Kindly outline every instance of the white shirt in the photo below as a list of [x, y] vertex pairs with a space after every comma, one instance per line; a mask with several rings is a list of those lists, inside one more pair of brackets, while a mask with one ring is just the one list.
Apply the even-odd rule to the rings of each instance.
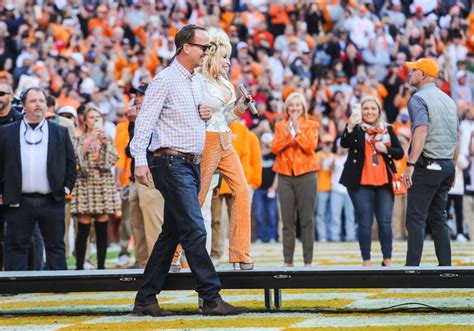
[[22, 168], [22, 193], [34, 193], [47, 194], [52, 192], [49, 184], [47, 172], [47, 163], [48, 149], [49, 133], [48, 122], [44, 120], [33, 130], [23, 119], [20, 125], [21, 164]]
[[203, 86], [204, 96], [203, 103], [211, 107], [213, 113], [211, 118], [208, 123], [206, 131], [211, 132], [229, 132], [231, 131], [228, 125], [231, 122], [240, 118], [234, 114], [234, 109], [236, 98], [233, 86], [230, 82], [221, 81], [226, 84], [226, 87], [221, 85], [209, 78], [203, 76]]

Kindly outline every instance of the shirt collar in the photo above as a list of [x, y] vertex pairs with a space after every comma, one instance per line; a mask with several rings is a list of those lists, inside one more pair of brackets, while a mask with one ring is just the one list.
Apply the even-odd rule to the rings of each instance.
[[194, 70], [193, 73], [191, 73], [181, 64], [177, 58], [172, 62], [172, 64], [175, 68], [184, 78], [192, 80], [196, 74]]
[[427, 83], [423, 85], [419, 88], [419, 90], [423, 90], [424, 89], [436, 87], [436, 84], [432, 82], [428, 83]]
[[46, 118], [45, 118], [33, 129], [26, 120], [25, 116], [23, 119], [23, 121], [25, 125], [25, 127], [28, 126], [28, 128], [34, 131], [41, 130], [39, 129], [43, 128], [46, 121]]

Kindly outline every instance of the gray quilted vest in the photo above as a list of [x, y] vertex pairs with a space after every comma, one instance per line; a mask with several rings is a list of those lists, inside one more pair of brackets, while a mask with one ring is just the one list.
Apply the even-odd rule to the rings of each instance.
[[437, 159], [453, 159], [457, 139], [458, 125], [458, 121], [457, 108], [455, 102], [446, 94], [436, 87], [434, 83], [423, 85], [415, 94], [423, 99], [427, 106], [428, 110], [429, 124], [428, 133], [423, 151], [423, 155], [428, 158]]

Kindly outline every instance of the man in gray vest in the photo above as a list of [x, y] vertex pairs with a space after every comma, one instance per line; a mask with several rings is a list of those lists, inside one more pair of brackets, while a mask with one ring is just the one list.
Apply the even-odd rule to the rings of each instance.
[[410, 84], [416, 87], [418, 91], [409, 99], [408, 106], [412, 129], [412, 140], [407, 163], [407, 169], [403, 176], [408, 188], [408, 201], [406, 219], [406, 224], [408, 235], [408, 248], [406, 260], [406, 266], [419, 266], [422, 254], [426, 223], [429, 222], [432, 232], [437, 257], [440, 266], [451, 266], [451, 256], [450, 239], [446, 217], [446, 208], [448, 192], [453, 183], [455, 176], [454, 162], [458, 130], [458, 120], [456, 104], [449, 96], [436, 87], [435, 82], [439, 69], [437, 62], [430, 58], [422, 58], [415, 62], [406, 62], [406, 66], [410, 69]]

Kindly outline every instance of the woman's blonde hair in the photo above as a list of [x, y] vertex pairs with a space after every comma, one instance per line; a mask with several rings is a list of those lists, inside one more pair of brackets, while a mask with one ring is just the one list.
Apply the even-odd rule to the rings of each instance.
[[383, 124], [384, 122], [382, 114], [382, 110], [383, 110], [378, 99], [375, 96], [371, 95], [367, 95], [363, 97], [362, 97], [360, 102], [361, 106], [362, 109], [363, 107], [363, 105], [368, 102], [371, 101], [375, 103], [379, 111], [379, 115], [376, 121], [376, 124]]
[[307, 118], [308, 108], [306, 99], [304, 95], [300, 93], [295, 92], [293, 93], [292, 93], [286, 98], [284, 107], [284, 111], [287, 117], [289, 116], [288, 111], [289, 103], [292, 101], [300, 101], [302, 104], [304, 112], [303, 113], [303, 117]]
[[209, 49], [208, 54], [205, 58], [201, 71], [203, 75], [216, 79], [218, 75], [219, 71], [219, 63], [220, 59], [226, 55], [230, 58], [232, 47], [229, 38], [226, 33], [222, 32], [215, 32], [210, 34], [210, 40], [209, 44], [212, 46]]
[[83, 114], [84, 122], [84, 133], [88, 132], [89, 129], [87, 125], [87, 117], [89, 113], [94, 112], [95, 112], [102, 116], [102, 114], [99, 109], [98, 109], [94, 107], [88, 107], [84, 110]]

